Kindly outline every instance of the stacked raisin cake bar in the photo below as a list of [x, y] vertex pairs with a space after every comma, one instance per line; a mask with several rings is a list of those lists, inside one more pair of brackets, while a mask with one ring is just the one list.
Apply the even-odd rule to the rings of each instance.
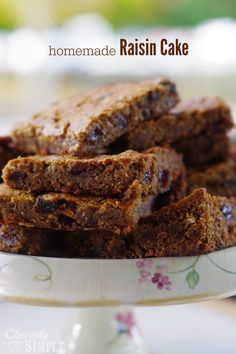
[[[30, 121], [19, 125], [11, 133], [16, 151], [21, 151], [24, 157], [12, 158], [3, 169], [3, 183], [0, 187], [0, 250], [7, 252], [68, 257], [130, 258], [146, 257], [196, 255], [231, 246], [236, 243], [235, 220], [236, 215], [234, 198], [212, 196], [198, 185], [196, 189], [190, 187], [190, 172], [208, 168], [215, 163], [227, 163], [231, 155], [231, 146], [227, 133], [233, 126], [229, 107], [220, 98], [203, 98], [180, 102], [175, 84], [167, 79], [155, 79], [139, 82], [134, 82], [104, 86], [57, 103], [47, 110], [33, 116]], [[186, 196], [186, 185], [190, 194]]]
[[0, 247], [1, 251], [34, 255], [68, 257], [125, 258], [134, 258], [200, 255], [231, 246], [236, 245], [236, 198], [213, 197], [203, 189], [197, 189], [190, 195], [171, 205], [165, 207], [140, 220], [134, 231], [129, 234], [118, 234], [101, 230], [95, 231], [77, 231], [69, 232], [38, 228], [32, 229], [21, 226], [3, 225], [0, 229]]
[[[90, 159], [66, 157], [33, 157], [31, 161], [27, 158], [14, 160], [16, 164], [22, 161], [23, 166], [29, 160], [29, 167], [13, 173], [13, 178], [18, 189], [9, 188], [6, 183], [0, 186], [0, 221], [6, 224], [17, 224], [32, 227], [44, 227], [61, 230], [103, 230], [127, 233], [134, 229], [140, 217], [148, 215], [158, 206], [158, 197], [170, 190], [184, 172], [184, 168], [181, 157], [176, 152], [166, 149], [156, 147], [145, 153], [137, 153], [130, 151], [124, 154], [114, 155], [110, 157], [104, 156], [95, 157]], [[18, 176], [28, 182], [27, 189], [24, 184], [17, 183]], [[60, 177], [64, 170], [66, 174], [67, 182]], [[4, 180], [8, 183], [6, 172], [4, 172]], [[184, 182], [181, 188], [184, 194]], [[101, 188], [98, 187], [101, 180]]]
[[135, 229], [140, 218], [149, 215], [155, 210], [184, 196], [185, 192], [185, 170], [181, 156], [172, 149], [155, 147], [143, 152], [128, 150], [118, 154], [100, 155], [99, 152], [107, 148], [113, 142], [141, 121], [161, 116], [169, 111], [179, 100], [174, 84], [165, 78], [138, 83], [117, 84], [96, 89], [90, 93], [76, 96], [54, 105], [48, 111], [35, 115], [30, 122], [19, 126], [13, 132], [13, 138], [17, 147], [27, 155], [31, 153], [35, 155], [10, 161], [4, 171], [4, 183], [0, 187], [0, 220], [1, 224], [29, 227], [33, 233], [35, 228], [46, 228], [50, 230], [73, 231], [108, 231], [117, 234], [128, 234]]
[[189, 167], [193, 166], [195, 167], [217, 162], [225, 161], [230, 153], [231, 144], [227, 133], [233, 126], [231, 113], [229, 108], [222, 99], [215, 97], [202, 97], [182, 101], [167, 113], [158, 119], [152, 119], [140, 122], [121, 139], [115, 143], [117, 148], [130, 148], [138, 151], [142, 151], [152, 146], [170, 146], [179, 152], [183, 154], [185, 164]]

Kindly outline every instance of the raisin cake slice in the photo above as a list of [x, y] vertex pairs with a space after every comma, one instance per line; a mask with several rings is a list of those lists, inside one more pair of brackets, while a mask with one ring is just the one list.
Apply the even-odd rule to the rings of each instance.
[[96, 195], [104, 195], [115, 196], [124, 193], [135, 180], [139, 181], [143, 186], [143, 194], [153, 194], [157, 195], [169, 191], [172, 185], [184, 171], [184, 166], [182, 160], [182, 156], [171, 149], [155, 147], [143, 153], [139, 153], [134, 151], [129, 150], [123, 153], [115, 155], [103, 155], [92, 158], [83, 158], [68, 156], [33, 156], [11, 160], [4, 169], [3, 174], [4, 181], [10, 188], [39, 193], [52, 192], [59, 192], [77, 195], [87, 194]]
[[127, 133], [130, 128], [136, 125], [140, 122], [154, 117], [158, 117], [168, 112], [180, 100], [174, 83], [167, 79], [161, 78], [137, 82], [132, 82], [113, 84], [97, 88], [83, 94], [79, 94], [56, 103], [52, 107], [45, 111], [34, 115], [30, 121], [19, 125], [13, 130], [12, 134], [15, 141], [20, 150], [24, 151], [28, 154], [67, 154], [76, 156], [81, 155], [86, 155], [108, 146], [121, 136]]
[[187, 189], [190, 194], [194, 189], [204, 187], [210, 194], [228, 197], [236, 197], [236, 162], [234, 159], [230, 159], [225, 162], [215, 164], [205, 167], [201, 169], [192, 169], [188, 171], [187, 176]]
[[36, 195], [28, 192], [11, 189], [4, 184], [0, 185], [0, 223], [7, 224], [12, 224], [33, 227], [63, 230], [95, 230], [99, 229], [111, 231], [118, 233], [127, 233], [134, 229], [140, 217], [150, 214], [155, 206], [156, 196], [152, 195], [146, 196], [143, 195], [143, 187], [136, 180], [127, 190], [124, 195], [117, 197], [76, 196], [63, 193], [49, 193]]
[[[77, 231], [73, 232], [61, 231], [56, 231], [45, 229], [30, 229], [23, 227], [7, 225], [2, 226], [0, 233], [0, 250], [9, 252], [30, 254], [33, 250], [38, 255], [44, 255], [50, 252], [59, 257], [81, 257], [104, 258], [134, 258], [180, 256], [188, 256], [201, 255], [236, 245], [236, 199], [222, 197], [212, 196], [203, 189], [197, 189], [190, 195], [175, 204], [161, 209], [160, 211], [154, 212], [151, 216], [141, 219], [135, 231], [128, 235], [118, 235], [112, 232], [100, 231]], [[40, 247], [46, 235], [52, 240], [51, 246]], [[14, 240], [17, 232], [17, 245]], [[32, 235], [36, 235], [35, 239]]]
[[166, 145], [170, 145], [187, 138], [207, 133], [208, 136], [228, 132], [234, 125], [230, 109], [226, 103], [221, 99], [217, 97], [201, 97], [187, 100], [181, 102], [169, 112], [169, 114], [164, 115], [157, 120], [153, 119], [141, 122], [128, 132], [127, 139], [129, 148], [139, 151], [142, 151], [152, 146], [158, 145], [162, 146]]

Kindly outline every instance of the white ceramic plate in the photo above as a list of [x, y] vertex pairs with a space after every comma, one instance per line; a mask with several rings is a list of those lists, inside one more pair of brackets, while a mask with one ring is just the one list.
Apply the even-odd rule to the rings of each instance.
[[72, 259], [36, 257], [0, 253], [0, 299], [19, 303], [57, 306], [111, 306], [128, 304], [137, 305], [157, 305], [190, 302], [213, 298], [219, 298], [236, 294], [236, 247], [197, 257], [176, 257], [130, 260]]

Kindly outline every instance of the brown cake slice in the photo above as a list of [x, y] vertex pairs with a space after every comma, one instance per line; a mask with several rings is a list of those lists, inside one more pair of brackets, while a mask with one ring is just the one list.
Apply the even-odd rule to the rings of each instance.
[[[28, 249], [35, 249], [38, 255], [46, 255], [50, 252], [54, 251], [54, 255], [60, 257], [86, 257], [109, 258], [134, 258], [180, 256], [188, 256], [199, 255], [236, 245], [236, 198], [215, 197], [210, 195], [203, 189], [199, 189], [177, 203], [161, 209], [150, 216], [140, 220], [139, 224], [135, 231], [128, 235], [117, 235], [111, 232], [99, 231], [80, 231], [75, 232], [53, 231], [45, 229], [38, 230], [8, 226], [2, 226], [0, 234], [0, 250], [19, 253], [28, 253], [27, 246], [27, 237], [28, 239]], [[38, 248], [37, 244], [41, 242], [40, 237], [44, 238], [45, 234], [54, 241], [50, 248], [41, 249], [37, 252]], [[17, 233], [19, 243], [22, 237], [23, 248], [19, 245], [15, 247], [14, 238]]]
[[170, 146], [183, 155], [183, 159], [186, 166], [190, 168], [195, 167], [202, 167], [211, 164], [225, 161], [229, 158], [231, 154], [232, 144], [230, 139], [227, 134], [223, 133], [216, 134], [212, 135], [210, 134], [204, 133], [202, 134], [182, 139], [174, 143]]
[[178, 202], [169, 206], [165, 207], [149, 216], [140, 220], [139, 224], [135, 231], [130, 235], [117, 236], [111, 233], [97, 233], [93, 232], [85, 233], [70, 233], [64, 235], [64, 244], [63, 249], [72, 256], [87, 257], [110, 258], [133, 258], [156, 257], [179, 256], [189, 256], [205, 254], [231, 246], [236, 245], [236, 198], [213, 197], [203, 189], [197, 189], [190, 195]]
[[171, 110], [169, 114], [164, 115], [157, 120], [153, 119], [141, 122], [135, 127], [128, 132], [127, 138], [127, 144], [129, 148], [139, 151], [142, 151], [152, 146], [158, 145], [162, 146], [167, 145], [171, 145], [186, 138], [190, 138], [197, 135], [202, 135], [206, 133], [208, 136], [227, 132], [229, 130], [234, 126], [230, 109], [222, 99], [215, 97], [203, 97], [183, 101]]
[[182, 161], [182, 157], [173, 150], [165, 148], [154, 147], [143, 153], [139, 153], [131, 150], [125, 152], [117, 155], [104, 155], [91, 158], [82, 158], [67, 156], [33, 156], [11, 160], [4, 169], [3, 176], [4, 181], [10, 188], [40, 193], [49, 192], [60, 192], [78, 195], [85, 194], [114, 196], [125, 192], [132, 183], [137, 179], [143, 186], [143, 194], [156, 194], [163, 193], [170, 190], [171, 186], [184, 171], [184, 167]]
[[189, 170], [187, 176], [187, 180], [188, 190], [190, 194], [194, 189], [202, 187], [207, 189], [208, 192], [214, 195], [217, 195], [229, 197], [236, 197], [236, 160], [230, 159], [225, 162], [212, 165], [200, 170], [198, 169]]
[[[206, 132], [200, 134], [181, 139], [177, 141], [166, 147], [171, 148], [182, 154], [184, 163], [188, 168], [193, 168], [202, 167], [211, 164], [225, 161], [230, 158], [232, 151], [232, 143], [227, 133], [223, 133], [209, 134]], [[125, 137], [117, 140], [110, 148], [113, 151], [117, 153], [126, 149], [128, 145]]]
[[155, 206], [156, 196], [143, 196], [143, 187], [136, 180], [123, 195], [118, 197], [75, 196], [63, 193], [50, 193], [37, 195], [28, 192], [11, 189], [4, 184], [0, 185], [0, 223], [7, 224], [11, 224], [42, 228], [41, 227], [62, 230], [95, 230], [99, 229], [112, 231], [116, 233], [127, 233], [134, 229], [140, 217], [150, 214]]
[[5, 225], [0, 225], [0, 252], [6, 252], [11, 253], [44, 256], [48, 256], [53, 255], [53, 251], [56, 247], [57, 243], [56, 234], [54, 230], [44, 229], [29, 228], [21, 226]]
[[16, 127], [13, 132], [14, 139], [20, 149], [28, 153], [43, 154], [54, 154], [85, 155], [107, 146], [124, 134], [128, 132], [128, 129], [136, 125], [140, 122], [154, 117], [158, 117], [166, 113], [175, 106], [179, 99], [174, 83], [167, 79], [154, 79], [138, 82], [120, 83], [97, 88], [83, 94], [80, 94], [57, 103], [47, 110], [33, 116], [31, 120]]

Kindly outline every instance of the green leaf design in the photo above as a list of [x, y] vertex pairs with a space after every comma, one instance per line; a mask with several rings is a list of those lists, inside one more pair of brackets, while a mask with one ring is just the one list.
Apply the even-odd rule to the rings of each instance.
[[197, 285], [199, 283], [200, 277], [198, 273], [195, 269], [193, 269], [187, 274], [186, 279], [186, 280], [190, 289], [194, 289]]

